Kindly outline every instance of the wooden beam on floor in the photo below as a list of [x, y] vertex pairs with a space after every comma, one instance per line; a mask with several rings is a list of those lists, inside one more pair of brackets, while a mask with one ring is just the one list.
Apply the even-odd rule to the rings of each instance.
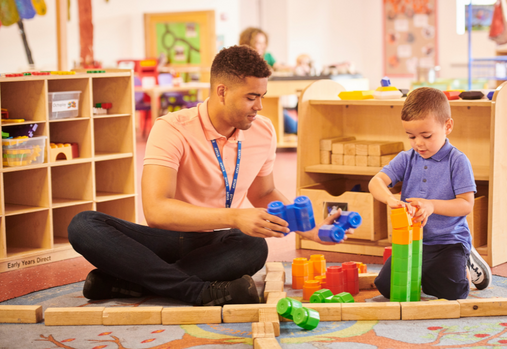
[[222, 318], [224, 323], [234, 323], [255, 322], [259, 322], [259, 309], [276, 309], [276, 304], [266, 304], [260, 303], [258, 304], [252, 304], [224, 305], [223, 307]]
[[437, 319], [453, 319], [460, 318], [460, 305], [458, 301], [436, 300], [435, 301], [419, 302], [401, 302], [401, 320], [414, 320]]
[[163, 307], [154, 306], [156, 307], [138, 307], [134, 308], [128, 307], [106, 308], [103, 313], [103, 325], [161, 325], [162, 323], [161, 315]]
[[384, 302], [382, 303], [343, 303], [341, 308], [342, 314], [342, 321], [377, 320], [401, 320], [401, 310], [400, 303], [396, 302]]
[[42, 306], [38, 305], [0, 305], [0, 323], [37, 323], [42, 321], [43, 317], [42, 310]]
[[90, 325], [103, 325], [103, 312], [106, 307], [91, 307], [87, 308], [79, 307], [57, 307], [53, 308], [48, 308], [44, 313], [45, 326], [67, 326]]
[[167, 307], [162, 309], [162, 325], [177, 325], [200, 324], [222, 323], [222, 306], [211, 306], [209, 307]]
[[460, 317], [488, 316], [507, 316], [507, 298], [488, 298], [486, 299], [470, 299], [458, 300], [460, 307]]

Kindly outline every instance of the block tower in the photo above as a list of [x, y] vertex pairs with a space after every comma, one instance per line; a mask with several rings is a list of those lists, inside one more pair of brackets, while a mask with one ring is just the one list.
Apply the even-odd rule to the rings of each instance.
[[393, 228], [392, 241], [391, 272], [391, 295], [390, 300], [394, 302], [420, 301], [421, 283], [422, 249], [422, 228], [420, 222], [412, 226], [412, 220], [405, 208], [392, 209], [391, 218]]

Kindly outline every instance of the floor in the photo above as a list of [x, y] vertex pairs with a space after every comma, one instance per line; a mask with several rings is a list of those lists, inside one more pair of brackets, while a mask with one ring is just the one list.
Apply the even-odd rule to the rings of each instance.
[[[0, 302], [36, 291], [56, 286], [82, 281], [94, 267], [81, 257], [58, 262], [49, 263], [34, 267], [5, 272], [0, 274]], [[289, 261], [297, 257], [307, 257], [316, 253], [323, 254], [328, 262], [337, 262], [356, 261], [373, 264], [382, 264], [382, 257], [364, 256], [348, 254], [295, 249], [295, 234], [291, 233], [286, 237], [279, 239], [272, 238], [268, 240], [269, 250], [268, 261]], [[297, 154], [295, 149], [278, 150], [274, 170], [276, 187], [290, 200], [296, 198], [296, 170]], [[136, 165], [138, 182], [140, 182], [142, 171], [142, 165], [146, 141], [139, 134], [137, 141]], [[493, 274], [507, 277], [507, 263], [493, 268]], [[140, 196], [139, 197], [138, 222], [143, 222], [144, 218]], [[140, 183], [137, 188], [140, 195], [141, 192]]]

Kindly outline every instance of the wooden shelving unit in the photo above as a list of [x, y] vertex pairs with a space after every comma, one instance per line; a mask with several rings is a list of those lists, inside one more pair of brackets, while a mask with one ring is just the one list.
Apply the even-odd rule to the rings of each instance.
[[[11, 78], [0, 78], [0, 106], [8, 109], [10, 118], [22, 118], [26, 120], [23, 124], [38, 124], [34, 136], [46, 136], [43, 163], [16, 167], [0, 166], [0, 272], [61, 260], [78, 256], [69, 243], [67, 235], [68, 224], [77, 213], [87, 210], [95, 210], [134, 222], [137, 216], [137, 208], [135, 164], [135, 109], [133, 75], [130, 70], [111, 69], [103, 73], [88, 74], [84, 71], [76, 71], [75, 75], [30, 76]], [[50, 119], [48, 104], [48, 92], [80, 91], [79, 113], [77, 117], [65, 119]], [[77, 143], [79, 147], [79, 158], [50, 162], [49, 142]], [[114, 105], [107, 115], [92, 115], [93, 105], [101, 102], [110, 102]], [[2, 130], [6, 132], [17, 124], [1, 123]]]
[[[314, 83], [304, 90], [300, 103], [299, 116], [297, 188], [298, 195], [308, 195], [314, 198], [313, 206], [317, 223], [323, 220], [323, 202], [339, 202], [344, 194], [351, 195], [348, 191], [356, 184], [360, 184], [363, 192], [358, 194], [369, 195], [367, 185], [372, 176], [378, 172], [381, 168], [367, 167], [356, 167], [320, 164], [319, 143], [321, 139], [345, 136], [354, 136], [359, 140], [403, 141], [406, 150], [411, 148], [408, 139], [401, 126], [401, 110], [405, 99], [384, 100], [342, 101], [336, 96], [345, 89], [335, 81], [323, 80]], [[449, 137], [452, 144], [467, 155], [471, 162], [473, 168], [478, 190], [476, 198], [484, 196], [487, 203], [487, 241], [485, 245], [475, 247], [490, 265], [495, 266], [507, 261], [507, 226], [505, 216], [507, 209], [507, 138], [505, 134], [507, 130], [507, 89], [503, 83], [496, 91], [492, 101], [485, 100], [469, 101], [450, 101], [452, 115], [455, 120], [454, 130]], [[297, 237], [296, 248], [310, 249], [382, 256], [385, 246], [390, 246], [386, 226], [387, 208], [380, 203], [369, 208], [361, 207], [362, 213], [372, 217], [373, 225], [363, 228], [378, 230], [371, 232], [360, 232], [356, 238], [350, 238], [344, 243], [332, 246], [323, 245]], [[486, 217], [485, 210], [481, 201], [481, 211]]]

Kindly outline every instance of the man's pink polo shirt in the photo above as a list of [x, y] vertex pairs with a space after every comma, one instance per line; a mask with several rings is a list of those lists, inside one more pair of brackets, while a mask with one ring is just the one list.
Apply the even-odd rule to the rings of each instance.
[[220, 150], [231, 186], [237, 159], [237, 142], [242, 141], [241, 158], [237, 185], [231, 208], [245, 207], [247, 192], [252, 183], [257, 176], [266, 176], [272, 172], [276, 155], [276, 136], [274, 128], [270, 120], [263, 116], [259, 115], [247, 131], [236, 130], [229, 139], [218, 133], [211, 123], [208, 113], [208, 99], [194, 108], [184, 109], [164, 116], [157, 119], [151, 131], [147, 142], [144, 165], [158, 165], [170, 167], [178, 171], [175, 199], [203, 207], [225, 207], [225, 185], [224, 178], [210, 140], [215, 139]]

